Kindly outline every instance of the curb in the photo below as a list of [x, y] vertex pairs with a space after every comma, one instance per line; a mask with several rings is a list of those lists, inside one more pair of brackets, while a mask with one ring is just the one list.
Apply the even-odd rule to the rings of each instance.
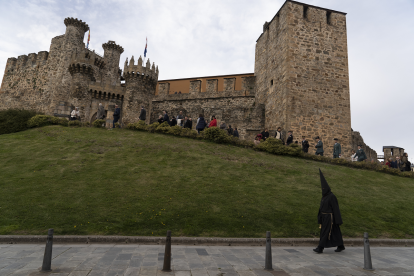
[[[53, 238], [53, 243], [68, 244], [131, 244], [154, 245], [165, 245], [166, 237], [155, 237], [125, 236], [65, 236], [55, 235]], [[180, 237], [172, 237], [171, 241], [173, 245], [198, 245], [221, 246], [263, 246], [267, 243], [265, 238], [230, 238]], [[37, 235], [0, 235], [0, 244], [31, 244], [29, 243], [41, 244], [45, 243], [47, 236]], [[272, 244], [276, 246], [314, 246], [318, 245], [319, 239], [313, 238], [272, 238]], [[414, 247], [414, 239], [370, 239], [370, 245], [379, 247], [383, 246], [388, 247]], [[364, 246], [363, 238], [357, 239], [344, 239], [345, 246]]]

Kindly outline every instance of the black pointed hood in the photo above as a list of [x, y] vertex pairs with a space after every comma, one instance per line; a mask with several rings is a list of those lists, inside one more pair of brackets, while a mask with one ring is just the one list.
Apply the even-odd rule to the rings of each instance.
[[320, 169], [319, 168], [320, 176], [321, 183], [322, 195], [324, 196], [328, 195], [331, 191], [331, 190], [325, 178], [324, 177], [324, 176]]

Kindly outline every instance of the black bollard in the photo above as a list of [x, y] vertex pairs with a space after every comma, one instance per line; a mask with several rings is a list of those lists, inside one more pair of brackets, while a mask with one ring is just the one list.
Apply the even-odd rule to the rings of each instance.
[[168, 230], [167, 233], [165, 248], [164, 261], [164, 263], [162, 271], [169, 272], [171, 271], [171, 230]]
[[52, 252], [53, 240], [53, 233], [54, 229], [49, 229], [48, 232], [47, 240], [45, 250], [42, 268], [41, 271], [51, 271]]
[[265, 265], [265, 270], [273, 270], [272, 265], [272, 260], [271, 243], [271, 235], [270, 231], [267, 231], [266, 234], [266, 248]]
[[372, 266], [371, 256], [370, 249], [369, 241], [368, 237], [368, 233], [366, 231], [364, 234], [364, 270], [370, 270], [370, 271], [374, 270]]

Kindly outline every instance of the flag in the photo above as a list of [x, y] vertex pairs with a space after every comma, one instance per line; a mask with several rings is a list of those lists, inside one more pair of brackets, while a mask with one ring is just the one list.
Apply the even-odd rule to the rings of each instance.
[[144, 52], [144, 59], [146, 57], [147, 49], [147, 37], [146, 40], [146, 44]]
[[89, 29], [88, 39], [86, 48], [88, 49], [89, 44], [90, 40], [90, 31]]

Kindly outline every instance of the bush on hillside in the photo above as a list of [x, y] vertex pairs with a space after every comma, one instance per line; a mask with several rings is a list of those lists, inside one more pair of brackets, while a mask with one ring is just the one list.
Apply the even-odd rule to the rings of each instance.
[[100, 128], [104, 128], [106, 123], [106, 120], [98, 119], [99, 120], [95, 120], [93, 123], [93, 127]]
[[8, 109], [10, 110], [6, 110], [0, 111], [0, 135], [22, 131], [28, 129], [28, 127], [27, 123], [29, 119], [39, 113], [35, 112], [37, 111], [30, 110]]
[[173, 126], [169, 128], [167, 132], [169, 134], [176, 136], [180, 136], [183, 129], [182, 127], [178, 126]]
[[257, 149], [278, 155], [285, 155], [300, 156], [302, 153], [301, 147], [297, 144], [292, 144], [288, 146], [283, 145], [283, 142], [279, 139], [268, 137], [265, 142], [263, 142], [258, 145], [257, 144]]
[[158, 122], [154, 122], [153, 124], [148, 125], [148, 129], [147, 127], [148, 132], [153, 133], [155, 132], [157, 128], [160, 124]]
[[52, 121], [53, 116], [47, 115], [36, 115], [28, 120], [27, 124], [29, 128], [40, 127], [41, 127], [53, 124]]
[[85, 127], [90, 127], [91, 126], [90, 122], [82, 122], [82, 126]]
[[182, 130], [181, 128], [180, 136], [186, 137], [193, 138], [193, 139], [198, 137], [198, 134], [196, 130], [194, 130], [187, 128], [183, 128]]
[[170, 129], [170, 124], [169, 126], [168, 122], [163, 122], [163, 123], [158, 125], [155, 131], [155, 132], [160, 133], [168, 133], [168, 132]]
[[53, 117], [50, 119], [52, 124], [55, 125], [68, 126], [68, 120], [66, 118], [58, 117]]
[[68, 126], [71, 127], [81, 127], [82, 124], [81, 123], [79, 120], [72, 120], [74, 121], [69, 121]]
[[228, 135], [228, 132], [217, 127], [212, 127], [205, 129], [202, 133], [202, 135], [204, 139], [218, 143], [231, 143], [232, 139], [232, 137]]

